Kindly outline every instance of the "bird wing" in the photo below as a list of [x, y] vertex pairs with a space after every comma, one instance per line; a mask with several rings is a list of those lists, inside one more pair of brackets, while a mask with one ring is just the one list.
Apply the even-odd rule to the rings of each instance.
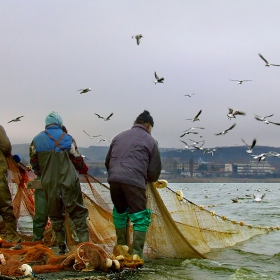
[[236, 111], [232, 114], [235, 115], [246, 115], [246, 113], [241, 111]]
[[269, 65], [276, 66], [280, 66], [280, 65], [275, 64], [271, 64]]
[[231, 127], [224, 131], [226, 132], [232, 129], [236, 126], [236, 123], [234, 123]]
[[228, 114], [232, 114], [233, 113], [233, 109], [232, 108], [228, 108], [229, 112]]
[[257, 140], [255, 139], [254, 138], [252, 144], [250, 148], [252, 150], [256, 144]]
[[259, 56], [268, 64], [269, 64], [267, 60], [259, 53]]
[[90, 135], [86, 132], [83, 130], [84, 133], [91, 137], [91, 135]]
[[135, 36], [137, 43], [138, 46], [140, 43], [140, 37], [139, 36]]
[[263, 119], [256, 115], [255, 114], [255, 119], [259, 121], [263, 121]]
[[186, 145], [187, 147], [188, 145], [185, 141], [181, 140], [180, 141]]
[[179, 137], [181, 138], [187, 134], [186, 132]]
[[264, 118], [272, 117], [274, 114], [270, 114], [272, 115], [265, 116]]
[[104, 119], [105, 118], [99, 115], [100, 114], [93, 113], [100, 118]]
[[248, 144], [241, 138], [242, 142], [249, 148]]
[[238, 81], [239, 83], [239, 80], [235, 80], [229, 79], [231, 81]]
[[222, 135], [224, 133], [222, 132], [218, 133], [213, 135]]
[[277, 123], [269, 121], [268, 122], [273, 124], [276, 125], [280, 125], [280, 123]]
[[159, 78], [156, 73], [155, 71], [154, 73], [155, 77], [158, 81], [159, 79]]
[[109, 120], [110, 118], [113, 114], [112, 112], [106, 119]]
[[195, 117], [195, 119], [199, 117], [199, 116], [202, 112], [202, 111], [201, 109]]

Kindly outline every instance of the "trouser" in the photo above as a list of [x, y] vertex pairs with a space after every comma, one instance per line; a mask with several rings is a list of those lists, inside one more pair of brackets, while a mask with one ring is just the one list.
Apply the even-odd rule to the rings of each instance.
[[36, 189], [34, 193], [35, 203], [35, 214], [33, 220], [33, 241], [37, 241], [42, 239], [45, 228], [47, 224], [48, 218], [48, 206], [44, 190], [42, 189]]
[[4, 158], [0, 157], [0, 214], [2, 217], [5, 224], [7, 239], [12, 241], [16, 238], [18, 237], [17, 230], [16, 232], [17, 226], [17, 222], [13, 212], [13, 208], [11, 195], [8, 184], [7, 177], [7, 172], [6, 163]]
[[54, 186], [52, 185], [44, 187], [45, 193], [48, 199], [48, 214], [51, 220], [54, 231], [58, 234], [65, 231], [64, 228], [65, 215], [64, 212], [66, 211], [69, 215], [73, 222], [75, 226], [78, 236], [88, 233], [88, 228], [86, 220], [88, 216], [88, 211], [83, 202], [82, 194], [78, 177], [74, 185], [70, 186], [62, 185], [64, 186]]

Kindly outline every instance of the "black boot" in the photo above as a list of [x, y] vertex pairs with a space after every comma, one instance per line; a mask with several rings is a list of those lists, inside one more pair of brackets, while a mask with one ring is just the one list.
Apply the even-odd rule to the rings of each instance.
[[66, 244], [60, 244], [59, 247], [59, 255], [63, 255], [69, 253], [69, 250]]
[[65, 232], [63, 231], [58, 231], [60, 232], [55, 232], [56, 234], [56, 241], [59, 248], [59, 255], [65, 254], [69, 252], [69, 250], [66, 244], [66, 239]]

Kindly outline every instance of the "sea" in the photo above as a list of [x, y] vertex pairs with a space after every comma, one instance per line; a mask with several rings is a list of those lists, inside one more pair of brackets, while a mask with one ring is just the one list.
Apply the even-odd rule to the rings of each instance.
[[[280, 230], [273, 230], [266, 234], [256, 236], [235, 246], [222, 249], [215, 249], [206, 254], [207, 259], [171, 259], [165, 258], [157, 259], [145, 264], [143, 268], [138, 271], [129, 271], [113, 275], [108, 275], [110, 279], [133, 279], [137, 280], [174, 279], [199, 280], [235, 280], [240, 279], [247, 280], [280, 279]], [[174, 191], [181, 190], [185, 198], [196, 204], [211, 208], [218, 215], [224, 215], [229, 219], [238, 221], [242, 221], [246, 224], [274, 227], [280, 225], [280, 183], [189, 183], [169, 183], [168, 187]], [[259, 202], [255, 202], [253, 198], [253, 194], [265, 194], [264, 198]], [[238, 202], [235, 203], [231, 200], [237, 198]]]
[[[212, 249], [209, 253], [205, 254], [206, 259], [181, 259], [161, 258], [146, 262], [143, 268], [136, 270], [123, 271], [120, 273], [113, 273], [105, 274], [108, 279], [154, 280], [171, 279], [202, 280], [235, 280], [240, 279], [247, 280], [280, 279], [280, 230], [274, 229], [266, 234], [256, 236], [248, 240], [231, 247], [220, 249]], [[181, 190], [186, 199], [198, 205], [203, 205], [214, 211], [217, 215], [224, 216], [231, 220], [242, 221], [246, 224], [252, 224], [253, 226], [270, 227], [275, 227], [280, 226], [280, 183], [169, 183], [167, 187], [174, 191]], [[264, 198], [259, 202], [255, 202], [253, 198], [253, 194], [265, 194]], [[104, 273], [98, 273], [94, 274], [104, 276]], [[239, 201], [235, 204], [233, 200]]]

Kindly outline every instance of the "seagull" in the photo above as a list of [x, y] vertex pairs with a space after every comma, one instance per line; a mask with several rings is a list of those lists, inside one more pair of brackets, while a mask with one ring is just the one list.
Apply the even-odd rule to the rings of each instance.
[[186, 141], [180, 140], [184, 145], [185, 143], [185, 148], [188, 149], [191, 147], [185, 142]]
[[259, 202], [264, 198], [266, 194], [265, 193], [263, 194], [253, 194], [254, 201]]
[[247, 146], [248, 150], [245, 151], [249, 154], [252, 154], [253, 149], [256, 144], [257, 140], [255, 139], [253, 139], [253, 141], [250, 147], [241, 137], [241, 139], [246, 146]]
[[224, 134], [228, 133], [229, 130], [233, 129], [236, 125], [236, 123], [234, 123], [231, 127], [219, 133], [213, 135], [226, 135]]
[[92, 136], [88, 134], [88, 133], [83, 130], [84, 133], [88, 135], [90, 139], [94, 139], [93, 138], [101, 136], [101, 135]]
[[184, 131], [184, 133], [179, 137], [182, 137], [186, 135], [187, 134], [197, 134], [199, 133], [192, 130], [197, 129], [205, 129], [202, 127], [192, 127]]
[[100, 139], [97, 143], [103, 142], [105, 141], [112, 142], [110, 140], [104, 139]]
[[245, 115], [247, 114], [241, 111], [235, 111], [231, 108], [229, 108], [229, 111], [227, 115], [228, 117], [228, 119], [235, 118], [236, 118], [236, 115]]
[[230, 78], [230, 81], [236, 81], [238, 85], [240, 85], [244, 82], [249, 81], [253, 81], [251, 80], [231, 80]]
[[215, 152], [220, 149], [223, 149], [221, 148], [216, 148], [218, 149], [213, 148], [215, 149], [206, 148], [203, 153], [204, 156], [205, 154], [210, 153], [213, 157], [214, 152]]
[[80, 94], [86, 93], [92, 90], [89, 88], [83, 88], [85, 89], [81, 89], [77, 90], [80, 91]]
[[202, 150], [205, 149], [201, 147], [205, 144], [205, 140], [199, 147], [196, 143], [193, 147], [197, 150]]
[[132, 38], [135, 38], [138, 46], [140, 43], [140, 39], [143, 37], [142, 34], [140, 34], [138, 35], [132, 36]]
[[275, 64], [271, 64], [259, 53], [258, 55], [264, 60], [265, 64], [265, 66], [269, 67], [272, 66], [280, 66], [280, 65]]
[[25, 116], [20, 116], [16, 118], [11, 120], [11, 121], [8, 122], [8, 123], [21, 121], [20, 117], [21, 118]]
[[104, 120], [105, 121], [111, 120], [110, 119], [113, 114], [112, 112], [108, 117], [105, 118], [99, 115], [99, 114], [93, 113], [99, 117], [97, 118], [100, 118]]
[[265, 160], [266, 157], [270, 155], [267, 153], [263, 153], [259, 155], [252, 155], [254, 159], [258, 159], [258, 162]]
[[187, 120], [191, 120], [192, 122], [197, 121], [199, 121], [199, 117], [198, 119], [199, 115], [203, 112], [202, 111], [201, 109], [196, 116], [192, 119], [185, 119]]
[[255, 119], [259, 121], [262, 121], [266, 124], [270, 124], [271, 123], [276, 125], [280, 125], [280, 123], [278, 123], [272, 122], [266, 119], [268, 117], [270, 117], [274, 115], [274, 114], [271, 115], [263, 117], [261, 117], [257, 115], [255, 115]]
[[156, 73], [155, 71], [154, 74], [154, 75], [156, 79], [154, 82], [156, 86], [157, 83], [163, 83], [164, 79], [163, 77], [159, 78]]
[[192, 95], [186, 94], [184, 95], [187, 96], [191, 98], [191, 96], [195, 94], [195, 93], [190, 94]]
[[201, 142], [205, 142], [205, 140], [200, 141], [196, 141], [191, 139], [188, 139], [193, 142], [193, 145], [197, 145]]

